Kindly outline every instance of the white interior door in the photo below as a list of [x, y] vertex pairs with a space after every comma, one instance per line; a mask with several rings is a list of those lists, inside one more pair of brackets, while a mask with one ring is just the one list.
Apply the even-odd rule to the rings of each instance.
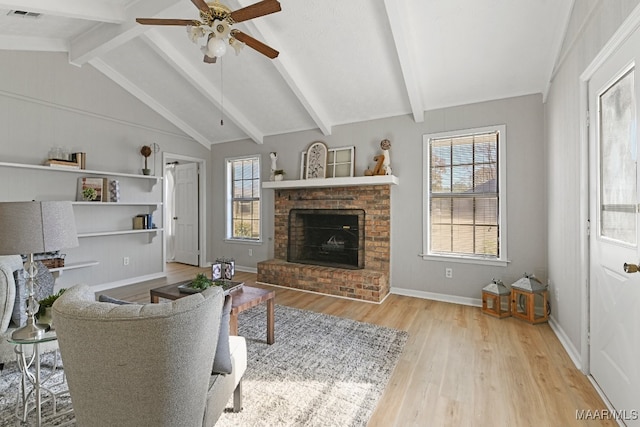
[[176, 164], [175, 173], [175, 207], [173, 221], [175, 233], [175, 256], [174, 260], [177, 262], [198, 266], [199, 260], [198, 198], [198, 163]]
[[590, 242], [590, 365], [591, 374], [613, 406], [619, 419], [629, 426], [640, 426], [639, 412], [640, 408], [640, 273], [628, 274], [623, 267], [625, 263], [640, 264], [640, 243], [638, 155], [638, 106], [640, 81], [637, 65], [640, 58], [640, 32], [636, 33], [601, 66], [589, 82], [590, 138], [590, 216], [592, 227]]

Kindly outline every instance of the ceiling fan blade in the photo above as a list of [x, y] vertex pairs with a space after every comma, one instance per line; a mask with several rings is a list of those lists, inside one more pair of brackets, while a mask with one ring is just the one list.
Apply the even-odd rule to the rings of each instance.
[[199, 21], [195, 20], [181, 19], [167, 19], [145, 18], [137, 18], [136, 20], [139, 24], [148, 25], [166, 25], [183, 26], [187, 26], [191, 25], [193, 26], [202, 25]]
[[278, 0], [264, 0], [254, 4], [235, 11], [230, 14], [230, 18], [236, 23], [241, 22], [259, 17], [281, 11], [281, 7]]
[[231, 36], [244, 43], [255, 50], [264, 55], [272, 59], [276, 58], [279, 54], [279, 52], [265, 44], [250, 36], [238, 30], [232, 30]]
[[203, 0], [191, 0], [194, 5], [201, 11], [205, 13], [208, 13], [210, 9], [206, 2]]
[[216, 63], [217, 57], [213, 57], [213, 58], [206, 55], [204, 55], [204, 57], [203, 61], [206, 63]]

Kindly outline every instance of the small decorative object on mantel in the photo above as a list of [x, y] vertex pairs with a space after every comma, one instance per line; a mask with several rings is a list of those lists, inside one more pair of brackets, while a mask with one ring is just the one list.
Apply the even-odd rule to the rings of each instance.
[[491, 283], [483, 288], [482, 293], [482, 312], [495, 317], [502, 318], [511, 316], [510, 305], [510, 299], [511, 291], [505, 286], [501, 280], [493, 279]]
[[145, 145], [141, 148], [140, 152], [143, 157], [144, 155], [144, 169], [142, 169], [143, 176], [144, 175], [150, 175], [151, 171], [148, 167], [148, 163], [147, 161], [148, 157], [152, 154], [152, 150], [150, 146]]
[[282, 181], [284, 178], [285, 173], [284, 170], [280, 169], [276, 170], [274, 170], [274, 181]]
[[325, 178], [326, 176], [326, 169], [328, 148], [327, 148], [326, 144], [320, 141], [316, 141], [310, 145], [307, 151], [306, 162], [306, 179]]
[[277, 169], [277, 159], [278, 157], [277, 152], [270, 152], [271, 166], [270, 172], [271, 170], [270, 180], [273, 181], [275, 180], [275, 172]]
[[369, 169], [365, 170], [364, 174], [365, 176], [384, 175], [392, 175], [392, 170], [390, 164], [390, 156], [389, 151], [391, 147], [391, 142], [387, 139], [383, 139], [380, 144], [382, 150], [382, 154], [375, 156], [374, 160], [376, 164], [373, 169]]
[[384, 157], [382, 164], [382, 174], [387, 175], [391, 175], [392, 171], [390, 164], [390, 156], [389, 151], [391, 147], [391, 142], [387, 139], [383, 139], [380, 144], [382, 150], [382, 154]]
[[523, 277], [511, 285], [511, 312], [512, 316], [533, 324], [544, 322], [548, 321], [548, 295], [547, 286], [542, 284], [542, 282], [533, 275], [525, 273]]

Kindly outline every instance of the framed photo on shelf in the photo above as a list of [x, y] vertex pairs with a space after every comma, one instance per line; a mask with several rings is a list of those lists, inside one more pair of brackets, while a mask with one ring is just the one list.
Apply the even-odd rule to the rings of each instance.
[[[77, 201], [83, 201], [104, 202], [108, 201], [108, 178], [88, 177], [84, 177], [82, 178], [78, 178]], [[84, 191], [92, 188], [94, 191], [90, 193], [91, 197], [87, 197], [88, 193]]]

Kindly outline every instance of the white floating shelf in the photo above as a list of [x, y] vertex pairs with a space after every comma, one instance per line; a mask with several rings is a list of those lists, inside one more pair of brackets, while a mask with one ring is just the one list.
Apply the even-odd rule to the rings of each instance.
[[154, 180], [156, 181], [163, 180], [161, 176], [144, 175], [138, 174], [115, 172], [101, 171], [84, 169], [80, 169], [39, 165], [25, 164], [16, 163], [0, 162], [0, 166], [7, 167], [30, 169], [51, 171], [52, 172], [63, 172], [79, 174], [94, 175], [101, 175], [134, 178]]
[[266, 189], [286, 189], [305, 188], [336, 187], [355, 186], [378, 185], [399, 185], [399, 178], [393, 175], [377, 175], [375, 176], [347, 177], [294, 180], [272, 181], [263, 182], [262, 187]]
[[154, 233], [158, 231], [162, 231], [162, 228], [155, 228], [153, 229], [138, 229], [120, 230], [112, 231], [96, 232], [78, 233], [77, 237], [80, 238], [91, 237], [110, 236], [131, 234]]
[[52, 268], [48, 270], [53, 273], [62, 273], [63, 271], [76, 269], [88, 267], [97, 265], [100, 263], [97, 261], [86, 261], [84, 262], [68, 263], [63, 267]]
[[97, 207], [106, 206], [162, 206], [162, 202], [149, 202], [151, 203], [137, 202], [132, 203], [126, 202], [98, 202], [76, 201], [70, 202], [74, 205], [91, 206], [99, 206]]

